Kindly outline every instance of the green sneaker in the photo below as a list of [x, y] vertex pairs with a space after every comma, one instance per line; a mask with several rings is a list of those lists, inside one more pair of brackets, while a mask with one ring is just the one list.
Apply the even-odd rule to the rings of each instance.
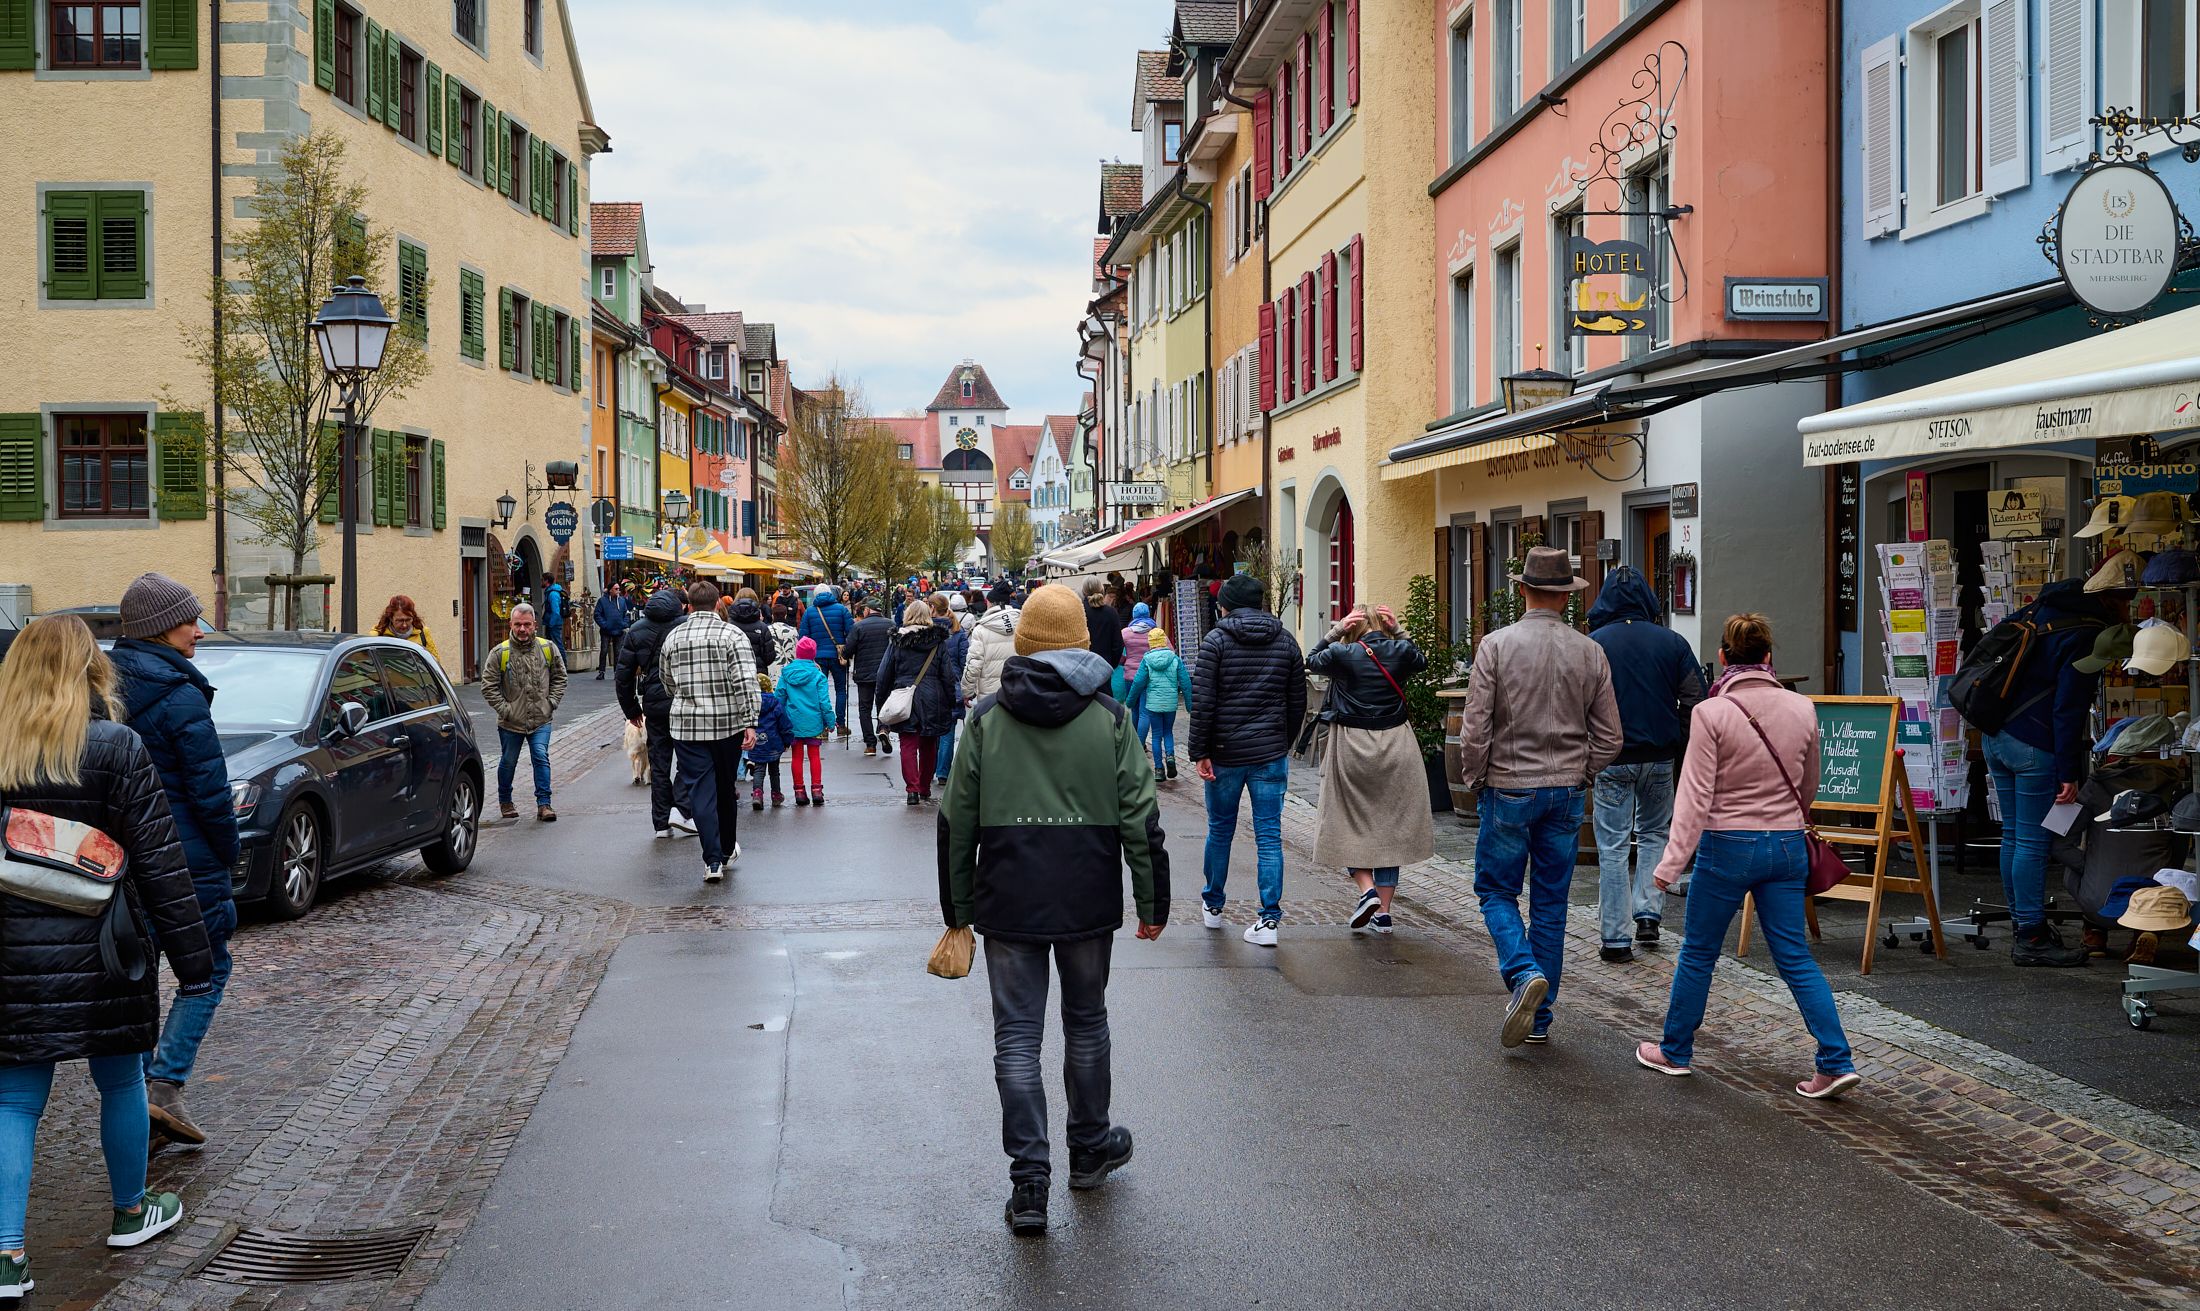
[[30, 1275], [29, 1264], [26, 1254], [18, 1256], [0, 1255], [0, 1298], [21, 1299], [36, 1287]]
[[180, 1197], [173, 1193], [146, 1194], [139, 1211], [133, 1213], [118, 1209], [113, 1212], [113, 1221], [107, 1243], [110, 1247], [125, 1248], [142, 1244], [177, 1224], [184, 1217]]

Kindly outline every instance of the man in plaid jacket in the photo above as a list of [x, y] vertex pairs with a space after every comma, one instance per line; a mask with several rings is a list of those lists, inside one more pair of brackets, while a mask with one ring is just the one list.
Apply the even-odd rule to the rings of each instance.
[[719, 589], [709, 582], [695, 582], [685, 592], [692, 616], [668, 633], [658, 655], [660, 683], [672, 699], [668, 720], [680, 774], [690, 781], [692, 817], [701, 843], [706, 883], [718, 883], [741, 854], [736, 834], [739, 801], [737, 772], [742, 752], [754, 744], [761, 701], [753, 648], [743, 632], [716, 616]]

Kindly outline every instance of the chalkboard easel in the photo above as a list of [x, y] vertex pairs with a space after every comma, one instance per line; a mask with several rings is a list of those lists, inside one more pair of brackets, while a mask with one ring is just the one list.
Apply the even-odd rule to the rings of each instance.
[[[1819, 896], [1829, 899], [1863, 902], [1869, 907], [1860, 973], [1870, 974], [1878, 941], [1883, 898], [1889, 892], [1913, 893], [1922, 896], [1937, 958], [1946, 959], [1945, 938], [1923, 852], [1923, 842], [1901, 750], [1895, 746], [1901, 701], [1890, 697], [1819, 696], [1810, 698], [1817, 710], [1821, 746], [1819, 783], [1812, 810], [1839, 816], [1839, 823], [1817, 826], [1817, 835], [1836, 846], [1870, 848], [1870, 873], [1856, 873]], [[1894, 843], [1905, 837], [1910, 845], [1914, 875], [1892, 873]], [[1753, 904], [1745, 898], [1736, 955], [1748, 954]]]

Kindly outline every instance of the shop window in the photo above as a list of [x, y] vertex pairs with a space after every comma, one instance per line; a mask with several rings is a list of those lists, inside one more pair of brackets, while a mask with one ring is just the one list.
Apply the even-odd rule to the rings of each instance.
[[150, 483], [146, 415], [141, 413], [108, 415], [61, 415], [55, 421], [60, 519], [143, 518], [148, 515]]
[[142, 66], [143, 20], [141, 4], [136, 0], [125, 3], [53, 3], [49, 9], [49, 65], [55, 69], [137, 69]]

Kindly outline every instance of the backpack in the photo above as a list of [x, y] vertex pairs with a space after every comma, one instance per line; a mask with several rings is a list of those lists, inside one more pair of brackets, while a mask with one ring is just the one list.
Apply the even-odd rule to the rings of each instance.
[[2022, 703], [2013, 700], [2026, 661], [2049, 635], [2079, 629], [2100, 629], [2105, 623], [2095, 616], [2067, 615], [2048, 620], [2035, 600], [1995, 626], [1964, 657], [1949, 684], [1948, 700], [1966, 722], [1987, 734], [1998, 733], [2016, 713], [2052, 692], [2043, 692]]

